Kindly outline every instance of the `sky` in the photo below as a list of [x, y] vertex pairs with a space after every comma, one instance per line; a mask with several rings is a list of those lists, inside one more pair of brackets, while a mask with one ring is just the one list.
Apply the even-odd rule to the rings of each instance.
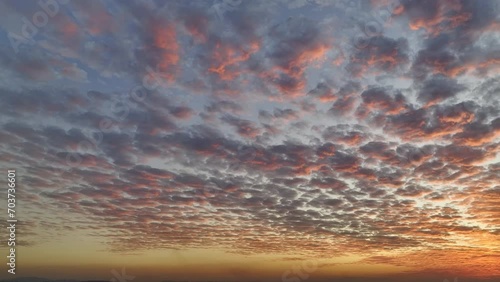
[[[45, 277], [53, 279], [100, 279], [116, 281], [279, 281], [284, 282], [353, 281], [500, 281], [500, 0], [442, 0], [438, 1], [376, 0], [301, 0], [129, 1], [7, 0], [0, 3], [0, 169], [16, 169], [17, 258], [16, 277]], [[1, 189], [3, 214], [7, 207], [7, 189]], [[1, 278], [12, 278], [3, 262]], [[0, 250], [7, 255], [6, 232]]]

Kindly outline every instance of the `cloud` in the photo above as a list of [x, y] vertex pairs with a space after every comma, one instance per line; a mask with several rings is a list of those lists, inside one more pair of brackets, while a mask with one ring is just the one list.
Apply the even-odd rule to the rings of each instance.
[[[390, 10], [392, 15], [379, 34], [369, 37], [367, 47], [344, 44], [355, 28], [332, 24], [330, 17], [342, 22], [349, 16], [345, 4], [321, 5], [310, 2], [287, 9], [283, 4], [244, 1], [220, 15], [207, 2], [161, 4], [157, 1], [140, 2], [73, 4], [61, 10], [37, 36], [34, 45], [24, 45], [15, 56], [9, 48], [0, 48], [1, 73], [0, 152], [1, 166], [16, 166], [23, 184], [22, 200], [32, 220], [24, 225], [26, 244], [41, 244], [40, 238], [56, 238], [78, 229], [109, 247], [109, 252], [138, 251], [150, 249], [225, 249], [247, 255], [294, 252], [319, 257], [327, 253], [366, 256], [360, 263], [408, 267], [412, 274], [454, 272], [476, 277], [497, 275], [497, 260], [498, 212], [498, 156], [500, 129], [497, 65], [497, 15], [491, 12], [493, 1], [455, 1], [447, 2], [405, 1]], [[356, 8], [363, 26], [368, 9], [392, 5], [376, 2]], [[146, 89], [144, 81], [156, 77], [162, 84]], [[26, 13], [35, 7], [22, 2], [19, 9]], [[346, 63], [333, 64], [340, 50]], [[457, 260], [446, 260], [449, 251]], [[5, 32], [13, 23], [1, 26]], [[12, 18], [5, 14], [2, 24]]]
[[408, 41], [404, 38], [394, 39], [382, 36], [371, 37], [367, 45], [354, 50], [350, 58], [349, 63], [346, 68], [354, 76], [359, 77], [370, 71], [394, 72], [401, 71], [409, 61], [408, 48]]
[[454, 96], [460, 92], [466, 89], [463, 85], [459, 84], [456, 80], [450, 79], [443, 76], [434, 76], [427, 80], [423, 82], [419, 90], [418, 100], [424, 103], [428, 106], [441, 101], [445, 100]]
[[277, 74], [270, 73], [266, 75], [271, 77], [274, 84], [286, 95], [298, 96], [305, 87], [304, 72], [309, 64], [322, 60], [331, 44], [328, 37], [323, 36], [321, 31], [311, 20], [304, 18], [289, 18], [287, 21], [270, 29], [268, 37], [272, 38], [271, 44], [267, 53], [267, 57], [275, 67], [272, 71], [277, 71]]
[[335, 101], [338, 97], [333, 94], [333, 89], [325, 83], [321, 82], [322, 83], [318, 83], [316, 87], [308, 92], [308, 95], [310, 95], [317, 98], [321, 101], [324, 102]]
[[238, 134], [239, 134], [244, 137], [256, 137], [260, 132], [259, 128], [257, 128], [255, 124], [248, 120], [246, 120], [234, 117], [235, 116], [226, 115], [221, 118], [221, 120], [229, 124], [235, 128]]

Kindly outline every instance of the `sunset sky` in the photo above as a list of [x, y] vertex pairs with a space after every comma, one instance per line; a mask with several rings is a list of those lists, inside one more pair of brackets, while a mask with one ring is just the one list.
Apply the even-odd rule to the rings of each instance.
[[[0, 278], [41, 277], [56, 279], [115, 279], [116, 282], [213, 281], [500, 281], [500, 0], [393, 1], [394, 0], [0, 1], [0, 167], [3, 174], [0, 204], [3, 230], [0, 249], [4, 258]], [[15, 277], [7, 273], [6, 169], [17, 169], [17, 270]], [[135, 278], [123, 281], [116, 278], [116, 273], [125, 273]]]

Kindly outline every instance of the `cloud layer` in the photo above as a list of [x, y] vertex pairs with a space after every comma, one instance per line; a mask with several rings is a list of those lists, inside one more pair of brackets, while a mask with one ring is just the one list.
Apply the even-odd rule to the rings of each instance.
[[[297, 252], [310, 255], [357, 254], [367, 257], [362, 263], [400, 265], [427, 272], [453, 271], [457, 276], [498, 277], [500, 221], [500, 167], [498, 154], [500, 143], [500, 65], [498, 1], [371, 1], [352, 7], [321, 1], [248, 1], [192, 2], [176, 1], [106, 2], [92, 1], [57, 4], [58, 9], [30, 38], [25, 34], [41, 7], [34, 3], [2, 2], [0, 60], [2, 64], [0, 112], [1, 166], [18, 169], [24, 191], [20, 195], [31, 220], [23, 220], [30, 246], [67, 230], [83, 230], [95, 236], [113, 252], [128, 252], [152, 249], [222, 248], [240, 254]], [[392, 255], [377, 255], [386, 250]]]

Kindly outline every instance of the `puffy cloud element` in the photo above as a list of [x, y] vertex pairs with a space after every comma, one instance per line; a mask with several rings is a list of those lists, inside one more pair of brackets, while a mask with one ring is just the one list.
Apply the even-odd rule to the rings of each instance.
[[336, 126], [331, 126], [326, 128], [323, 133], [323, 137], [325, 140], [332, 141], [338, 143], [344, 143], [351, 146], [357, 145], [367, 139], [367, 135], [362, 129], [361, 131], [362, 127], [358, 127], [352, 128], [346, 125], [340, 125]]
[[187, 32], [194, 38], [197, 43], [206, 43], [210, 35], [209, 33], [210, 23], [209, 18], [203, 10], [194, 8], [181, 7], [176, 15], [177, 20], [183, 23], [183, 25]]
[[[148, 62], [150, 66], [156, 66], [155, 71], [157, 72], [154, 74], [169, 82], [173, 82], [174, 81], [179, 70], [180, 53], [177, 36], [177, 32], [175, 24], [167, 21], [157, 21], [153, 20], [149, 24], [148, 28], [151, 42], [148, 48], [140, 51], [140, 55]], [[154, 78], [149, 73], [150, 79]]]
[[345, 84], [345, 85], [341, 87], [337, 94], [340, 98], [336, 101], [333, 104], [329, 111], [330, 114], [343, 116], [346, 115], [353, 111], [356, 105], [357, 101], [356, 97], [358, 96], [358, 92], [362, 89], [358, 82], [350, 81]]
[[308, 95], [310, 95], [318, 99], [323, 102], [335, 101], [338, 97], [334, 95], [333, 90], [330, 86], [323, 82], [320, 83], [318, 83], [316, 87], [308, 92]]
[[339, 115], [341, 116], [350, 114], [355, 108], [357, 100], [355, 96], [353, 95], [348, 95], [341, 98], [334, 103], [330, 109], [329, 112], [334, 115]]
[[370, 71], [379, 72], [377, 71], [388, 72], [394, 72], [401, 71], [409, 61], [408, 50], [408, 41], [404, 38], [394, 39], [383, 36], [371, 37], [366, 47], [355, 49], [350, 57], [350, 60], [347, 69], [353, 76], [361, 76], [368, 73]]
[[467, 147], [467, 146], [448, 145], [438, 149], [437, 154], [443, 161], [458, 165], [471, 165], [483, 162], [493, 157], [494, 157], [494, 153], [483, 149]]
[[299, 118], [298, 114], [295, 110], [291, 109], [274, 109], [274, 117], [281, 119], [283, 119], [290, 120]]
[[437, 35], [443, 33], [462, 32], [467, 34], [461, 34], [462, 37], [472, 39], [476, 32], [491, 28], [495, 28], [497, 23], [495, 21], [498, 15], [496, 14], [498, 7], [496, 1], [492, 0], [481, 2], [466, 0], [442, 2], [406, 0], [402, 2], [404, 13], [401, 14], [408, 16], [410, 20], [409, 26], [412, 30], [416, 30], [422, 28], [432, 35]]
[[413, 110], [396, 115], [388, 117], [388, 121], [384, 128], [385, 131], [401, 136], [405, 140], [413, 140], [416, 138], [420, 138], [424, 135], [424, 131], [428, 121], [427, 117], [428, 113], [423, 109], [419, 109], [417, 110]]
[[377, 88], [372, 88], [364, 91], [361, 95], [362, 97], [364, 110], [381, 112], [388, 114], [396, 114], [407, 109], [407, 104], [406, 99], [401, 92], [392, 93], [395, 92], [389, 88], [383, 88], [379, 87]]
[[408, 0], [401, 2], [405, 13], [410, 19], [409, 25], [412, 30], [417, 30], [421, 28], [425, 29], [428, 32], [435, 35], [447, 29], [455, 27], [470, 19], [470, 14], [460, 14], [461, 4], [457, 1], [450, 1], [450, 3], [442, 3], [430, 1], [416, 1]]
[[337, 152], [333, 157], [329, 158], [329, 161], [333, 169], [339, 171], [355, 171], [357, 170], [360, 163], [360, 161], [356, 156], [347, 154], [348, 153]]
[[228, 42], [216, 43], [211, 60], [212, 64], [209, 69], [209, 71], [217, 74], [221, 80], [233, 80], [242, 73], [238, 69], [240, 63], [245, 62], [249, 60], [251, 55], [259, 50], [260, 46], [259, 42], [253, 42], [250, 46], [246, 47], [237, 45], [237, 47]]
[[230, 115], [226, 115], [222, 117], [221, 118], [222, 121], [227, 123], [232, 126], [237, 130], [237, 133], [243, 137], [250, 138], [256, 137], [260, 132], [260, 129], [252, 122], [248, 120], [241, 119]]
[[497, 73], [500, 60], [499, 49], [495, 47], [498, 45], [496, 41], [483, 43], [465, 47], [452, 45], [454, 41], [452, 36], [445, 34], [427, 40], [425, 48], [419, 51], [413, 63], [411, 71], [416, 78], [425, 78], [429, 73], [440, 74], [450, 77], [455, 77], [470, 73], [476, 76], [483, 76]]
[[410, 28], [415, 29], [425, 28], [431, 36], [425, 41], [424, 48], [418, 52], [417, 56], [412, 66], [412, 72], [414, 76], [420, 79], [427, 76], [427, 73], [439, 73], [451, 77], [463, 75], [471, 71], [476, 75], [483, 76], [489, 73], [497, 73], [499, 59], [497, 43], [478, 40], [482, 37], [498, 29], [498, 4], [496, 0], [479, 2], [466, 0], [452, 1], [448, 3], [427, 1], [403, 1], [405, 13], [410, 19]]
[[182, 106], [178, 106], [176, 107], [172, 107], [169, 112], [174, 116], [177, 118], [182, 119], [188, 119], [191, 117], [192, 113], [192, 109], [188, 107]]
[[271, 77], [273, 84], [285, 94], [293, 96], [301, 94], [306, 85], [304, 74], [307, 67], [312, 63], [322, 60], [331, 44], [329, 38], [324, 35], [319, 27], [311, 20], [304, 18], [294, 18], [289, 19], [285, 22], [271, 29], [268, 35], [271, 39], [270, 46], [266, 57], [271, 61], [275, 69], [270, 71], [278, 71], [277, 74], [270, 73], [266, 75]]
[[427, 188], [415, 185], [408, 185], [403, 188], [399, 188], [396, 192], [397, 195], [405, 197], [412, 197], [417, 198], [423, 196], [428, 193], [432, 191], [430, 188]]
[[317, 151], [318, 156], [323, 157], [332, 156], [334, 155], [336, 150], [334, 145], [332, 143], [328, 142], [329, 143], [325, 143], [318, 148]]
[[[344, 189], [348, 186], [344, 182], [333, 178], [325, 178], [317, 179], [319, 178], [315, 178], [310, 181], [310, 185], [315, 186], [319, 188], [326, 189]], [[340, 204], [332, 199], [333, 202], [329, 202], [329, 204]]]
[[[443, 36], [435, 39], [436, 43], [430, 44], [429, 48], [420, 50], [412, 66], [412, 72], [418, 77], [426, 76], [430, 72], [437, 74], [442, 74], [451, 77], [456, 77], [465, 74], [470, 71], [477, 76], [483, 76], [492, 73], [498, 73], [498, 66], [500, 63], [500, 51], [498, 48], [484, 47], [469, 48], [458, 53], [448, 49], [443, 48], [450, 40], [447, 36]], [[435, 50], [431, 45], [439, 45]], [[436, 42], [439, 40], [443, 42]]]
[[292, 121], [300, 118], [299, 112], [293, 109], [281, 109], [275, 108], [271, 114], [270, 112], [263, 110], [259, 111], [259, 119], [263, 122], [269, 123], [275, 125], [279, 125], [283, 121]]
[[390, 148], [389, 144], [387, 144], [383, 142], [374, 142], [372, 141], [360, 147], [360, 151], [362, 152], [364, 156], [372, 157], [384, 160], [389, 160], [395, 157], [395, 151]]
[[452, 97], [462, 91], [466, 89], [464, 85], [460, 84], [455, 80], [440, 75], [436, 75], [423, 82], [419, 89], [418, 100], [428, 106], [432, 105]]
[[477, 104], [471, 101], [469, 101], [449, 106], [443, 106], [436, 108], [436, 116], [440, 123], [445, 124], [456, 125], [456, 124], [460, 125], [464, 125], [470, 123], [475, 119], [476, 115], [475, 111], [477, 110]]
[[470, 123], [465, 126], [463, 131], [454, 135], [453, 139], [457, 144], [461, 144], [471, 146], [480, 146], [492, 142], [500, 137], [500, 123], [498, 118], [493, 121], [489, 125], [480, 123]]

